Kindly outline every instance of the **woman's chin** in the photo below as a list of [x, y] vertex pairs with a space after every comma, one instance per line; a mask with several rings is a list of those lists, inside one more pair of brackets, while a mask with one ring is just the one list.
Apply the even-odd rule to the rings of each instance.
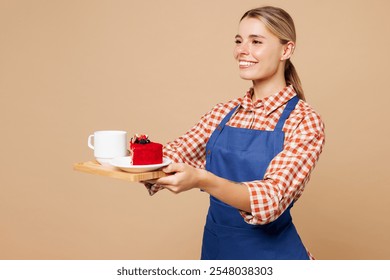
[[244, 80], [253, 80], [254, 79], [253, 76], [246, 75], [242, 74], [240, 74], [240, 78]]

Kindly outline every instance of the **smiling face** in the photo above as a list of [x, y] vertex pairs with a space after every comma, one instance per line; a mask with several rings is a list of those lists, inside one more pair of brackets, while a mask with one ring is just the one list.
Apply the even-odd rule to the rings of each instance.
[[293, 43], [282, 44], [279, 39], [265, 26], [263, 22], [256, 18], [244, 18], [240, 23], [238, 33], [235, 38], [236, 45], [234, 49], [234, 57], [238, 63], [240, 72], [240, 77], [246, 80], [251, 80], [255, 83], [264, 82], [279, 82], [284, 81], [284, 70], [285, 60], [291, 56], [291, 52], [293, 48]]

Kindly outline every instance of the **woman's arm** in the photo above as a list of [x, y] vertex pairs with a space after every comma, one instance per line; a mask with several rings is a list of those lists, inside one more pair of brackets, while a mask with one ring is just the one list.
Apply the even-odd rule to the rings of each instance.
[[243, 211], [249, 212], [251, 211], [250, 202], [250, 197], [247, 186], [241, 183], [233, 182], [217, 176], [203, 169], [195, 168], [183, 163], [174, 163], [163, 169], [164, 172], [173, 174], [169, 176], [161, 178], [156, 181], [156, 184], [169, 190], [174, 193], [178, 193], [189, 190], [194, 188], [198, 188], [206, 192], [220, 200], [234, 207]]
[[[210, 116], [216, 108], [217, 108], [221, 105], [216, 105], [211, 111], [202, 116], [198, 123], [194, 126], [182, 136], [166, 144], [163, 150], [163, 156], [171, 159], [175, 163], [179, 162], [186, 163], [194, 167], [203, 168], [205, 161], [205, 146], [211, 131], [213, 128], [210, 124]], [[152, 180], [148, 181], [144, 181], [143, 183], [147, 189], [150, 195], [153, 195], [164, 188], [160, 185], [156, 184], [156, 180]]]
[[275, 220], [295, 201], [301, 196], [322, 151], [323, 146], [325, 142], [324, 125], [319, 116], [313, 111], [304, 116], [302, 120], [286, 140], [283, 150], [272, 160], [265, 173], [263, 180], [259, 180], [250, 182], [244, 182], [249, 191], [251, 203], [251, 212], [240, 211], [240, 213], [247, 223], [254, 224], [266, 224]]
[[[238, 100], [234, 100], [225, 104], [220, 103], [213, 107], [211, 111], [202, 116], [198, 123], [194, 126], [182, 136], [173, 141], [170, 142], [164, 146], [164, 157], [168, 157], [175, 163], [185, 163], [193, 167], [203, 169], [205, 165], [205, 147], [210, 135], [215, 129], [223, 117], [235, 107], [239, 102]], [[143, 182], [148, 190], [150, 195], [154, 194], [164, 188], [160, 185], [156, 185], [154, 180], [146, 182]]]
[[324, 126], [318, 116], [314, 115], [308, 115], [298, 126], [292, 135], [286, 141], [283, 151], [276, 156], [271, 162], [267, 170], [263, 180], [237, 183], [219, 177], [205, 170], [192, 167], [186, 164], [172, 164], [163, 170], [168, 173], [173, 173], [173, 175], [161, 178], [156, 183], [162, 187], [166, 188], [175, 193], [179, 193], [194, 188], [198, 188], [203, 190], [224, 202], [240, 210], [240, 213], [248, 224], [267, 224], [277, 219], [291, 203], [300, 197], [322, 150], [324, 142]]

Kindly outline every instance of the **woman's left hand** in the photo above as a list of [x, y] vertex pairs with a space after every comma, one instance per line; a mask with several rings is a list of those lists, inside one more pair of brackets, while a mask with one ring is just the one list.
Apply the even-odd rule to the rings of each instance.
[[178, 193], [199, 187], [200, 180], [204, 170], [196, 168], [184, 163], [173, 163], [161, 170], [166, 173], [173, 173], [165, 177], [160, 178], [156, 180], [156, 184], [160, 185], [174, 193]]

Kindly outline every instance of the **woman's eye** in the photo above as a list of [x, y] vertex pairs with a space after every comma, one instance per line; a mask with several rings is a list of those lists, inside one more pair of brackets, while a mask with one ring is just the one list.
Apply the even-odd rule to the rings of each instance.
[[262, 44], [262, 42], [257, 40], [253, 40], [253, 44]]
[[235, 44], [240, 44], [242, 42], [240, 40], [236, 39], [235, 42]]

